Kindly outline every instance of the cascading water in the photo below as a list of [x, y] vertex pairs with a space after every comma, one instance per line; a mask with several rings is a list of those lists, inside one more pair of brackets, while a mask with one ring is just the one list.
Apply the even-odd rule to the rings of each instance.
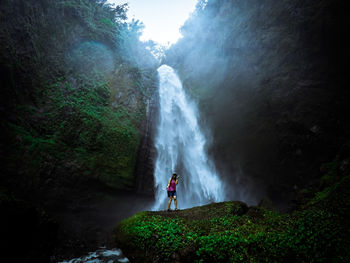
[[208, 158], [205, 152], [205, 146], [206, 140], [202, 133], [198, 124], [196, 105], [189, 100], [186, 96], [181, 83], [178, 77], [172, 68], [166, 65], [162, 65], [158, 69], [160, 84], [159, 82], [160, 115], [155, 144], [157, 152], [157, 157], [155, 167], [155, 176], [156, 200], [153, 209], [155, 210], [166, 209], [167, 205], [166, 185], [174, 171], [180, 176], [177, 192], [178, 206], [181, 208], [187, 208], [204, 204], [215, 201], [223, 201], [225, 197], [224, 188], [216, 172], [213, 164]]

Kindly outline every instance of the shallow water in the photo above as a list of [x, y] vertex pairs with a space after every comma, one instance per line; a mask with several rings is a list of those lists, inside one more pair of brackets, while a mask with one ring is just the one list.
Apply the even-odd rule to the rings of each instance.
[[80, 257], [81, 258], [75, 258], [68, 261], [62, 261], [58, 263], [117, 263], [117, 262], [121, 263], [125, 263], [130, 262], [123, 254], [121, 250], [119, 249], [114, 249], [108, 250], [101, 248], [101, 249], [94, 252], [90, 252], [88, 255]]
[[[59, 234], [58, 243], [52, 256], [52, 262], [68, 262], [74, 258], [82, 258], [83, 255], [87, 256], [91, 251], [99, 251], [99, 248], [106, 250], [114, 248], [115, 244], [112, 234], [113, 230], [121, 220], [131, 216], [136, 213], [141, 211], [150, 210], [154, 201], [153, 197], [148, 196], [131, 192], [113, 191], [111, 192], [103, 191], [104, 195], [100, 197], [94, 197], [82, 200], [77, 203], [71, 200], [69, 204], [65, 202], [61, 204], [63, 210], [57, 209], [51, 211], [63, 231]], [[85, 262], [83, 261], [75, 261], [78, 262]]]

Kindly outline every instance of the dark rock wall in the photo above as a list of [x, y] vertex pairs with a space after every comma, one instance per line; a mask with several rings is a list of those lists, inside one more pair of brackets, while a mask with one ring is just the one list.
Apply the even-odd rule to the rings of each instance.
[[177, 69], [187, 90], [199, 103], [202, 125], [211, 129], [212, 141], [209, 151], [216, 161], [217, 168], [232, 191], [232, 198], [247, 201], [255, 198], [257, 202], [263, 195], [268, 195], [273, 201], [283, 204], [293, 199], [294, 192], [318, 178], [320, 165], [333, 157], [338, 148], [350, 138], [348, 117], [350, 96], [347, 88], [346, 57], [348, 53], [344, 35], [346, 20], [345, 5], [343, 1], [330, 0], [282, 1], [242, 1], [209, 0], [200, 2], [195, 13], [185, 24], [182, 29], [183, 37], [167, 54], [167, 63]]
[[155, 85], [154, 93], [147, 99], [146, 116], [145, 124], [142, 132], [143, 136], [138, 151], [135, 172], [134, 176], [135, 178], [135, 190], [139, 193], [154, 195], [154, 169], [156, 154], [155, 144], [156, 128], [157, 123], [158, 119], [159, 102], [158, 95], [158, 85]]

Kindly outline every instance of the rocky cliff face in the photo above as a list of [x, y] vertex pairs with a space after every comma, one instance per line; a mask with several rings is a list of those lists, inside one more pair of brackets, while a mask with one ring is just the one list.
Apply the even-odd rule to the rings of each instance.
[[228, 184], [237, 189], [245, 189], [251, 193], [255, 192], [255, 197], [238, 190], [231, 198], [258, 199], [264, 195], [268, 195], [276, 202], [286, 203], [293, 198], [295, 190], [311, 182], [318, 177], [320, 164], [330, 158], [342, 144], [349, 140], [349, 125], [345, 112], [349, 111], [349, 93], [344, 82], [346, 46], [342, 38], [345, 22], [344, 2], [340, 1], [269, 1], [234, 1], [210, 0], [200, 2], [195, 13], [185, 24], [182, 29], [184, 36], [167, 54], [167, 62], [176, 68], [184, 81], [184, 85], [192, 96], [197, 99], [201, 110], [202, 124], [212, 131], [212, 142], [209, 151], [215, 159], [219, 170]]
[[137, 192], [146, 194], [153, 195], [153, 186], [154, 184], [153, 177], [155, 158], [156, 153], [154, 145], [154, 141], [158, 112], [158, 78], [154, 70], [143, 71], [142, 73], [136, 68], [126, 68], [122, 66], [115, 72], [112, 84], [111, 101], [112, 106], [117, 109], [120, 107], [126, 107], [129, 112], [133, 114], [136, 112], [140, 117], [137, 121], [138, 128], [140, 135], [140, 139], [135, 162], [133, 189]]
[[154, 70], [150, 70], [141, 72], [135, 68], [130, 69], [121, 67], [116, 70], [112, 85], [111, 102], [112, 106], [117, 109], [118, 107], [122, 106], [127, 108], [129, 112], [134, 113], [136, 112], [141, 118], [137, 120], [138, 128], [140, 135], [140, 139], [135, 162], [135, 166], [133, 176], [134, 177], [133, 188], [137, 193], [153, 194], [153, 185], [154, 159], [156, 154], [154, 144], [155, 128], [157, 120], [158, 100], [157, 89], [158, 91], [158, 79]]
[[2, 20], [0, 26], [0, 70], [4, 73], [1, 77], [2, 91], [2, 102], [1, 113], [4, 121], [1, 125], [6, 134], [1, 143], [6, 151], [0, 156], [5, 163], [4, 174], [13, 174], [2, 178], [3, 184], [19, 185], [23, 188], [36, 192], [38, 188], [53, 193], [67, 186], [70, 190], [78, 181], [82, 183], [88, 177], [118, 189], [133, 189], [135, 164], [137, 152], [146, 124], [146, 108], [153, 93], [156, 80], [156, 70], [158, 62], [138, 39], [140, 29], [136, 24], [129, 28], [126, 22], [126, 6], [118, 6], [114, 8], [99, 1], [44, 1], [4, 1], [0, 9]]
[[[0, 84], [1, 88], [0, 105], [1, 124], [0, 153], [1, 166], [0, 187], [0, 206], [5, 209], [2, 215], [2, 239], [14, 250], [24, 250], [23, 255], [18, 255], [18, 261], [25, 262], [30, 261], [47, 262], [55, 245], [59, 254], [102, 245], [103, 234], [94, 228], [102, 225], [108, 229], [108, 222], [125, 215], [125, 211], [119, 209], [134, 189], [137, 154], [144, 133], [149, 137], [150, 102], [156, 86], [156, 69], [158, 63], [147, 48], [146, 44], [139, 41], [140, 24], [127, 24], [126, 5], [112, 6], [103, 1], [77, 0], [70, 1], [66, 0], [15, 1], [5, 0], [0, 4]], [[57, 222], [58, 230], [41, 220], [43, 210], [47, 211]], [[14, 201], [3, 203], [3, 196], [25, 201], [32, 209], [22, 212], [23, 208]], [[114, 200], [110, 208], [107, 201], [110, 197]], [[138, 209], [137, 204], [127, 210]], [[95, 206], [101, 207], [101, 211], [94, 210]], [[28, 238], [19, 236], [29, 234]]]
[[156, 126], [158, 118], [158, 97], [155, 92], [147, 101], [146, 121], [143, 127], [142, 137], [137, 156], [136, 166], [134, 175], [135, 179], [135, 183], [134, 184], [137, 192], [152, 195], [154, 194], [154, 169], [156, 154], [155, 144], [154, 140], [155, 138]]

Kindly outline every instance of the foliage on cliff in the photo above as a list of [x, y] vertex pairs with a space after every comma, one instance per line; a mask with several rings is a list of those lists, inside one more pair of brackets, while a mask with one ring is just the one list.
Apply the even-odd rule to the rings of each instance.
[[123, 221], [115, 230], [115, 239], [129, 258], [136, 262], [347, 262], [350, 258], [350, 225], [348, 219], [350, 215], [350, 195], [348, 190], [350, 186], [350, 145], [344, 147], [338, 156], [331, 162], [323, 166], [324, 177], [316, 188], [308, 188], [300, 191], [299, 202], [299, 208], [292, 213], [282, 213], [259, 206], [247, 207], [244, 203], [235, 201], [211, 204], [175, 212], [141, 212]]
[[[12, 189], [18, 188], [23, 192], [42, 189], [57, 189], [63, 185], [72, 187], [85, 178], [94, 178], [105, 184], [118, 188], [130, 189], [133, 185], [133, 174], [136, 155], [146, 115], [148, 100], [155, 88], [157, 62], [138, 38], [142, 25], [138, 21], [126, 22], [127, 5], [111, 6], [104, 1], [84, 0], [66, 0], [6, 1], [1, 2], [0, 13], [0, 60], [2, 99], [1, 113], [3, 120], [1, 128], [5, 134], [2, 138], [2, 154], [3, 172], [2, 183]], [[131, 103], [125, 98], [132, 98]]]
[[[344, 58], [347, 48], [343, 39], [347, 17], [343, 1], [323, 0], [300, 0], [273, 1], [237, 0], [233, 1], [217, 0], [199, 1], [195, 11], [181, 29], [183, 36], [166, 54], [166, 63], [173, 66], [178, 72], [188, 92], [198, 101], [203, 123], [212, 131], [213, 142], [210, 152], [215, 160], [218, 170], [239, 188], [251, 183], [250, 192], [256, 193], [256, 198], [267, 195], [276, 202], [285, 202], [293, 198], [296, 188], [302, 188], [311, 181], [319, 177], [318, 167], [334, 155], [339, 147], [350, 138], [348, 121], [345, 112], [349, 111], [348, 101], [350, 96], [344, 77], [347, 62]], [[233, 176], [244, 174], [244, 182], [240, 183], [240, 179]]]

